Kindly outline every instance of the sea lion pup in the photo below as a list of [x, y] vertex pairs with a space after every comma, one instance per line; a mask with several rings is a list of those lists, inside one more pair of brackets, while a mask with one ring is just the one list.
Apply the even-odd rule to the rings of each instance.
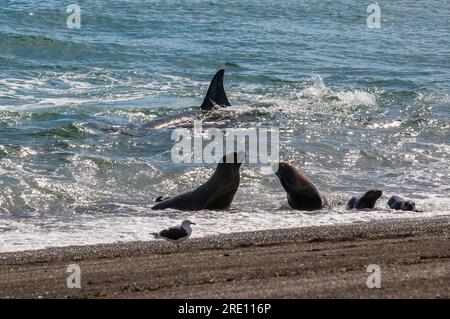
[[274, 174], [279, 178], [280, 182], [287, 194], [288, 203], [292, 209], [308, 211], [318, 210], [324, 207], [327, 203], [326, 199], [323, 197], [313, 183], [296, 168], [289, 164], [282, 162], [278, 163], [278, 171]]
[[400, 197], [396, 196], [392, 196], [388, 201], [387, 205], [392, 209], [396, 210], [411, 211], [416, 211], [416, 208], [415, 203], [410, 200], [406, 200]]
[[152, 207], [152, 210], [162, 210], [171, 208], [186, 211], [195, 211], [207, 209], [210, 210], [223, 210], [229, 208], [238, 189], [240, 181], [239, 169], [244, 160], [244, 154], [234, 152], [223, 157], [212, 176], [206, 182], [195, 189], [171, 198], [164, 199], [159, 196], [157, 204]]
[[351, 198], [347, 205], [347, 209], [373, 209], [375, 206], [376, 201], [382, 196], [382, 191], [378, 190], [371, 190], [367, 192], [361, 197], [360, 198], [354, 197]]

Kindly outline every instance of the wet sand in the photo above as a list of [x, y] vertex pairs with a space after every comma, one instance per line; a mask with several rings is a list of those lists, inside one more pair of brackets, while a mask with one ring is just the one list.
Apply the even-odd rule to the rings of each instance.
[[[394, 220], [335, 226], [310, 227], [234, 234], [195, 239], [191, 239], [177, 248], [169, 243], [152, 241], [58, 248], [33, 251], [0, 254], [0, 298], [450, 298], [450, 217], [433, 219]], [[71, 264], [79, 264], [81, 271], [81, 289], [69, 289], [66, 284], [67, 268]], [[366, 283], [368, 275], [367, 268], [371, 263], [381, 266], [381, 289], [369, 289]]]

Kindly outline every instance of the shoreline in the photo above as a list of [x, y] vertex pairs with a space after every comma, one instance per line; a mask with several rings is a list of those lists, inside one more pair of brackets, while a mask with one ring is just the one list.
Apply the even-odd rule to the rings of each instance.
[[[54, 248], [29, 251], [0, 253], [0, 298], [362, 298], [450, 298], [450, 254], [448, 247], [450, 236], [450, 216], [424, 219], [397, 219], [330, 226], [318, 226], [239, 233], [191, 239], [180, 245], [179, 251], [173, 244], [161, 241], [135, 242]], [[371, 264], [378, 264], [381, 269], [381, 289], [368, 289], [366, 283], [368, 275], [367, 266]], [[69, 289], [65, 282], [70, 273], [66, 272], [69, 264], [78, 264], [81, 270], [81, 289]]]

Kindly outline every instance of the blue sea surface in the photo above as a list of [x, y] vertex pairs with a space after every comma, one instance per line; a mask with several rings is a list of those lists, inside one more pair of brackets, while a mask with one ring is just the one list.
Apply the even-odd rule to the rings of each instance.
[[[351, 1], [188, 0], [184, 1], [105, 0], [43, 1], [3, 0], [0, 9], [0, 252], [67, 245], [150, 239], [150, 233], [189, 217], [197, 222], [193, 236], [262, 229], [358, 222], [379, 219], [450, 215], [450, 4], [447, 0], [397, 1], [379, 1], [381, 28], [369, 28], [367, 24], [369, 2]], [[256, 165], [244, 165], [241, 170], [241, 184], [230, 211], [212, 212], [155, 212], [150, 210], [152, 200], [161, 195], [174, 195], [202, 183], [213, 170], [215, 165], [173, 164], [170, 154], [173, 144], [170, 130], [155, 130], [135, 135], [115, 134], [132, 126], [138, 127], [154, 119], [200, 107], [213, 74], [220, 68], [226, 68], [225, 87], [235, 116], [245, 120], [236, 123], [238, 127], [275, 127], [280, 129], [281, 158], [301, 168], [328, 198], [333, 207], [312, 213], [293, 211], [286, 206], [286, 195], [275, 176], [262, 174]], [[346, 200], [371, 188], [380, 188], [385, 192], [374, 211], [350, 212], [345, 209]], [[423, 213], [393, 212], [385, 205], [390, 195], [400, 195], [414, 200]], [[81, 9], [81, 28], [67, 28], [67, 6], [75, 2]]]

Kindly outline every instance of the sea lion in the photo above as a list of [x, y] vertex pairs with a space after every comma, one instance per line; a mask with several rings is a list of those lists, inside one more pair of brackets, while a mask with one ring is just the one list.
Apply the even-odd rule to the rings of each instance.
[[318, 210], [324, 207], [327, 203], [325, 198], [320, 193], [313, 183], [296, 168], [288, 163], [280, 162], [278, 165], [278, 169], [275, 174], [279, 178], [280, 182], [287, 194], [288, 203], [292, 209], [308, 211]]
[[371, 190], [367, 192], [361, 197], [360, 198], [354, 197], [351, 198], [347, 205], [347, 209], [373, 209], [375, 206], [376, 201], [382, 196], [382, 191], [378, 190]]
[[171, 208], [185, 211], [212, 210], [223, 210], [229, 208], [238, 189], [240, 181], [239, 169], [243, 161], [243, 154], [234, 152], [223, 157], [221, 163], [218, 164], [216, 169], [212, 176], [203, 184], [191, 191], [166, 199], [162, 197], [158, 197], [158, 201], [152, 208], [152, 210], [162, 210]]
[[392, 196], [388, 201], [387, 205], [392, 209], [396, 210], [411, 211], [416, 211], [416, 208], [415, 203], [410, 200], [406, 200], [400, 197], [396, 196]]

